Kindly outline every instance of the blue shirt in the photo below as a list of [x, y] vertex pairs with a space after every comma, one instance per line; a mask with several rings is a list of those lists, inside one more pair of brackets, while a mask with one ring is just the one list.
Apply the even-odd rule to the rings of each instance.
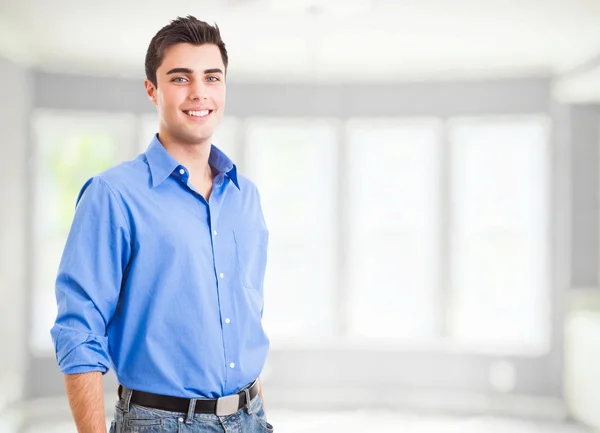
[[58, 316], [51, 333], [60, 370], [68, 374], [100, 371], [104, 373], [113, 368], [120, 383], [132, 389], [160, 394], [192, 398], [213, 398], [234, 393], [260, 376], [270, 344], [262, 326], [263, 292], [268, 236], [257, 189], [251, 181], [237, 174], [236, 167], [224, 153], [212, 145], [208, 162], [216, 173], [208, 203], [188, 182], [190, 172], [169, 155], [155, 135], [146, 152], [89, 180], [79, 194], [74, 218], [61, 261], [56, 282]]

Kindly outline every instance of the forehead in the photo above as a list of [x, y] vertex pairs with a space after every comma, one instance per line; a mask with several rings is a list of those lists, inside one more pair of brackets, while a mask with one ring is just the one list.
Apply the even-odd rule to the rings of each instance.
[[188, 68], [197, 71], [201, 71], [208, 69], [218, 68], [224, 71], [224, 65], [219, 48], [214, 44], [209, 44], [195, 45], [187, 43], [178, 43], [170, 47], [165, 51], [162, 62], [157, 71], [159, 73], [164, 73], [173, 68]]

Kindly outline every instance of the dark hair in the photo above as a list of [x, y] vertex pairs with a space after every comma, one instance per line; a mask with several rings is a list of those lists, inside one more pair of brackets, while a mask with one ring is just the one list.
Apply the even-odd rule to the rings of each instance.
[[225, 45], [221, 38], [219, 29], [216, 24], [213, 26], [190, 15], [184, 18], [178, 17], [169, 24], [162, 28], [157, 33], [152, 39], [147, 50], [145, 61], [145, 67], [146, 77], [157, 88], [156, 72], [162, 63], [165, 51], [170, 47], [179, 43], [189, 43], [194, 45], [215, 44], [219, 48], [226, 72], [228, 64], [228, 57]]

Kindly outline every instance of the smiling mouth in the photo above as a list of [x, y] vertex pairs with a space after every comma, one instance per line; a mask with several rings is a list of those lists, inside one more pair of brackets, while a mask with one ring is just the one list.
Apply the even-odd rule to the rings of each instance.
[[205, 117], [211, 114], [214, 110], [201, 110], [199, 111], [187, 110], [182, 111], [189, 116], [192, 117], [196, 117], [200, 118]]

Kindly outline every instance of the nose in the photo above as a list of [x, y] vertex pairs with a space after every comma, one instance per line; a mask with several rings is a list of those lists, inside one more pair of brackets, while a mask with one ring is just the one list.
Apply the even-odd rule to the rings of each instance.
[[189, 99], [195, 101], [200, 100], [207, 99], [207, 87], [205, 83], [201, 81], [194, 81], [194, 82], [190, 87]]

